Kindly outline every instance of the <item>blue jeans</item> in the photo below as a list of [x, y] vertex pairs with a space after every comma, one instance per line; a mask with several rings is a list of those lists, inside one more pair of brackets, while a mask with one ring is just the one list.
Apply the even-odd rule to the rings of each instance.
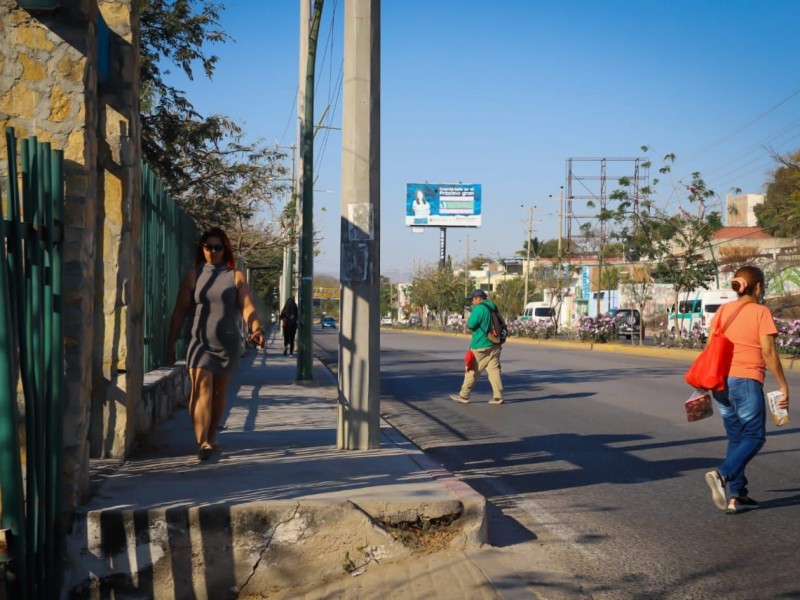
[[729, 486], [729, 492], [732, 497], [743, 497], [748, 495], [745, 467], [764, 445], [766, 437], [766, 410], [762, 383], [755, 380], [728, 376], [726, 388], [722, 391], [714, 393], [715, 403], [722, 417], [728, 440], [726, 458], [716, 470]]

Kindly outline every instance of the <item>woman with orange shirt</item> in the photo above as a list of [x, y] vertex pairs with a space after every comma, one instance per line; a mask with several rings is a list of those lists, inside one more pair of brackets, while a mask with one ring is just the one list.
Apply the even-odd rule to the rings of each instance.
[[780, 406], [788, 409], [789, 391], [775, 344], [777, 330], [769, 308], [760, 304], [765, 294], [764, 273], [756, 267], [746, 266], [736, 271], [731, 287], [739, 296], [738, 300], [720, 307], [712, 320], [711, 331], [718, 319], [722, 319], [725, 335], [733, 344], [734, 348], [731, 366], [725, 389], [713, 394], [723, 421], [728, 439], [726, 458], [716, 469], [705, 474], [705, 479], [710, 488], [715, 505], [731, 515], [758, 508], [758, 503], [749, 496], [745, 468], [766, 442], [766, 411], [763, 387], [765, 368], [769, 368], [784, 396]]

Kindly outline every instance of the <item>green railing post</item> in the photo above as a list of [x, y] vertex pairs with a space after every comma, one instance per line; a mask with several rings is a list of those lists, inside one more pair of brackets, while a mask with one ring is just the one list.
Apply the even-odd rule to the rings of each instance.
[[[19, 421], [16, 392], [19, 362], [17, 353], [18, 343], [15, 324], [17, 299], [12, 292], [12, 282], [16, 282], [16, 258], [14, 253], [18, 250], [18, 195], [16, 161], [16, 142], [13, 129], [7, 128], [5, 132], [8, 151], [7, 206], [9, 226], [6, 230], [5, 218], [0, 218], [3, 240], [0, 250], [0, 323], [0, 395], [0, 481], [2, 485], [2, 527], [9, 531], [8, 566], [15, 576], [14, 591], [22, 598], [27, 598], [27, 531], [18, 427]], [[7, 256], [6, 247], [10, 250]]]
[[[142, 164], [142, 277], [144, 293], [144, 347], [145, 372], [166, 364], [166, 342], [170, 319], [183, 271], [191, 267], [193, 258], [193, 247], [197, 239], [196, 227], [186, 213], [177, 206], [148, 165]], [[182, 358], [185, 351], [183, 340], [179, 340], [175, 356]]]
[[[18, 187], [16, 141], [12, 128], [5, 130], [8, 149], [7, 207], [8, 221], [1, 214], [0, 288], [0, 478], [3, 488], [3, 527], [11, 542], [2, 559], [4, 571], [9, 570], [15, 575], [15, 588], [9, 592], [12, 597], [31, 599], [58, 596], [60, 573], [57, 565], [61, 529], [56, 525], [59, 508], [62, 441], [63, 333], [62, 324], [62, 259], [60, 246], [64, 196], [63, 155], [32, 137], [22, 141], [21, 163], [22, 195]], [[24, 488], [20, 457], [19, 416], [17, 408], [17, 385], [20, 380], [24, 396], [26, 455]]]

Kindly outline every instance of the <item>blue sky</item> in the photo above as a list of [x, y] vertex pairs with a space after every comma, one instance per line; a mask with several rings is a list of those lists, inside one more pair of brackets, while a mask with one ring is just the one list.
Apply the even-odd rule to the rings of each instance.
[[[383, 0], [381, 11], [381, 272], [396, 280], [405, 279], [414, 267], [439, 261], [439, 229], [414, 234], [404, 223], [406, 182], [482, 183], [483, 223], [481, 229], [448, 229], [446, 250], [456, 263], [465, 259], [468, 235], [471, 256], [512, 257], [525, 241], [530, 206], [536, 205], [534, 235], [546, 239], [556, 237], [559, 187], [566, 186], [566, 160], [570, 157], [642, 157], [641, 145], [648, 146], [655, 166], [667, 152], [678, 155], [672, 176], [659, 185], [659, 203], [674, 208], [684, 197], [681, 186], [698, 170], [722, 200], [731, 188], [761, 193], [774, 165], [765, 146], [784, 153], [800, 148], [800, 78], [795, 64], [800, 53], [800, 2], [793, 0], [674, 0], [670, 1], [594, 0]], [[299, 5], [295, 0], [227, 0], [220, 24], [235, 41], [210, 47], [219, 58], [214, 80], [172, 78], [202, 114], [223, 113], [243, 123], [248, 136], [287, 146], [295, 143]], [[323, 237], [314, 272], [338, 275], [341, 163], [339, 130], [319, 131], [315, 152], [315, 225]], [[340, 127], [344, 0], [325, 0], [317, 59], [316, 118], [330, 105], [325, 125]]]

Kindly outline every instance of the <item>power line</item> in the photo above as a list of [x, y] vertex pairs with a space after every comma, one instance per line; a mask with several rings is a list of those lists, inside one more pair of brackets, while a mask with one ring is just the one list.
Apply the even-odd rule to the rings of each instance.
[[689, 158], [694, 158], [697, 154], [702, 154], [716, 146], [723, 143], [760, 120], [773, 112], [781, 106], [789, 101], [796, 96], [800, 95], [800, 89], [798, 89], [782, 100], [767, 110], [730, 133], [717, 140], [695, 152], [695, 155]]

